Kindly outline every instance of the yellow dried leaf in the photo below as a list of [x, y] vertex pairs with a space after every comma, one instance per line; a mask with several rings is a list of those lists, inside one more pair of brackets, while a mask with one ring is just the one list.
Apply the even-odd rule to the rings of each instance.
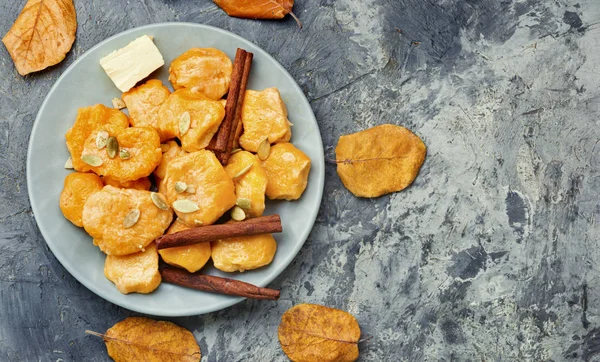
[[201, 357], [200, 349], [192, 333], [186, 329], [166, 321], [157, 321], [143, 317], [130, 317], [112, 326], [104, 335], [88, 331], [85, 332], [104, 338], [109, 356], [116, 362], [142, 361], [149, 362], [162, 362], [179, 361], [183, 362], [200, 361]]
[[294, 0], [212, 0], [230, 16], [235, 17], [257, 19], [280, 19], [289, 13], [295, 20], [301, 29], [302, 25], [300, 21], [291, 11], [294, 4]]
[[426, 146], [420, 138], [404, 127], [389, 124], [385, 124], [349, 135], [341, 136], [335, 151], [336, 153], [337, 172], [345, 187], [358, 197], [377, 197], [389, 193], [402, 190], [410, 185], [416, 177], [425, 158], [426, 152]]
[[29, 0], [11, 28], [2, 40], [11, 56], [19, 73], [23, 75], [42, 70], [62, 61], [74, 42], [77, 26], [76, 13], [73, 0]]
[[347, 312], [323, 306], [311, 304], [300, 304], [285, 312], [278, 330], [278, 336], [283, 350], [292, 361], [299, 362], [334, 362], [348, 362], [355, 361], [359, 356], [358, 343], [360, 336], [360, 328], [355, 318]]

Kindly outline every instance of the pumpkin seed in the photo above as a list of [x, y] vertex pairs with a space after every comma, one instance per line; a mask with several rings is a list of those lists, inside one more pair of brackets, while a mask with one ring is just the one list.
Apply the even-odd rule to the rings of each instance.
[[190, 200], [184, 199], [180, 200], [178, 200], [173, 203], [173, 208], [177, 211], [183, 213], [191, 213], [199, 210], [199, 208], [197, 204]]
[[179, 127], [180, 137], [184, 135], [189, 129], [190, 128], [191, 120], [189, 112], [185, 112], [180, 116], [179, 123]]
[[243, 209], [238, 206], [236, 206], [232, 209], [231, 214], [231, 218], [236, 221], [243, 221], [246, 217], [246, 215]]
[[196, 190], [196, 187], [192, 185], [188, 185], [185, 191], [186, 192], [191, 194], [195, 194]]
[[126, 149], [121, 149], [119, 153], [120, 158], [124, 160], [127, 160], [131, 158], [131, 153]]
[[161, 194], [154, 192], [153, 191], [150, 195], [151, 199], [155, 205], [157, 207], [162, 210], [168, 210], [169, 208], [164, 198]]
[[125, 103], [122, 99], [118, 98], [113, 98], [112, 101], [113, 108], [120, 109], [118, 110], [126, 108], [126, 104]]
[[95, 155], [91, 155], [87, 154], [89, 155], [82, 155], [81, 160], [82, 158], [82, 161], [91, 166], [96, 167], [101, 166], [103, 162], [101, 158], [99, 156]]
[[233, 178], [234, 179], [236, 179], [244, 175], [245, 174], [252, 168], [253, 164], [249, 164], [237, 173]]
[[108, 156], [112, 159], [116, 157], [119, 147], [118, 140], [113, 136], [109, 137], [108, 137], [106, 146], [107, 148], [107, 152]]
[[161, 144], [161, 152], [163, 153], [167, 152], [170, 148], [170, 145], [168, 144]]
[[245, 198], [238, 198], [236, 201], [236, 205], [243, 209], [247, 209], [245, 210], [251, 209], [251, 199]]
[[109, 135], [107, 131], [102, 130], [98, 132], [96, 139], [96, 145], [98, 149], [102, 149], [107, 146], [107, 141], [109, 137]]
[[230, 153], [230, 154], [234, 154], [241, 151], [243, 150], [240, 148], [234, 148]]
[[177, 181], [174, 186], [176, 192], [178, 193], [182, 193], [186, 191], [187, 187], [188, 187], [186, 183], [181, 181]]
[[138, 221], [140, 217], [141, 213], [139, 209], [133, 209], [126, 215], [123, 221], [123, 224], [124, 228], [129, 228], [135, 225]]
[[259, 144], [257, 151], [257, 155], [260, 160], [263, 161], [267, 159], [269, 157], [270, 153], [271, 146], [267, 137]]
[[73, 164], [72, 159], [70, 156], [65, 163], [64, 168], [67, 169], [73, 169]]

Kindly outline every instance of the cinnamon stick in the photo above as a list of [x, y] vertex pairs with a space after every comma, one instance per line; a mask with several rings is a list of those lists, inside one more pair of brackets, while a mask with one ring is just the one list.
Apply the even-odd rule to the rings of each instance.
[[271, 215], [254, 218], [239, 222], [226, 224], [200, 226], [170, 234], [161, 236], [156, 239], [157, 247], [159, 249], [190, 245], [205, 242], [228, 238], [282, 232], [282, 225], [279, 215]]
[[214, 150], [222, 152], [226, 151], [236, 111], [237, 104], [239, 96], [240, 86], [242, 82], [242, 78], [244, 73], [245, 61], [247, 52], [240, 48], [238, 48], [235, 56], [228, 94], [225, 109], [225, 117], [218, 130], [216, 136], [216, 141], [214, 146]]
[[170, 268], [165, 268], [161, 271], [162, 281], [173, 284], [179, 285], [185, 287], [207, 292], [237, 296], [255, 299], [259, 299], [278, 300], [281, 291], [272, 289], [259, 287], [248, 283], [228, 278], [198, 274], [193, 274], [182, 270]]
[[[214, 146], [215, 148], [217, 134], [215, 132], [215, 134], [211, 140], [206, 148], [206, 149], [210, 151], [214, 151], [216, 153], [219, 151], [215, 151]], [[218, 155], [217, 156], [218, 158]]]
[[253, 58], [253, 53], [247, 51], [245, 59], [242, 78], [241, 81], [234, 115], [226, 149], [220, 156], [220, 160], [223, 165], [227, 164], [233, 148], [236, 147], [240, 136], [243, 130], [241, 118], [244, 100], [251, 67]]

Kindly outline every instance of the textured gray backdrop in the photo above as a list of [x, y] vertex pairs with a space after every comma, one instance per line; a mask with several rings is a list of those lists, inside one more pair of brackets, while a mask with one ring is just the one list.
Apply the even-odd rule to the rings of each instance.
[[[107, 361], [103, 341], [83, 334], [86, 328], [101, 332], [132, 314], [92, 294], [69, 275], [54, 258], [39, 233], [28, 202], [25, 165], [28, 137], [37, 111], [51, 85], [73, 60], [104, 38], [130, 28], [155, 22], [186, 21], [214, 25], [241, 35], [265, 49], [289, 70], [310, 100], [329, 154], [341, 135], [386, 122], [407, 126], [428, 144], [428, 157], [416, 182], [409, 190], [372, 200], [357, 199], [344, 189], [332, 165], [328, 165], [323, 203], [314, 231], [293, 263], [271, 286], [283, 289], [280, 302], [246, 302], [211, 315], [171, 319], [192, 330], [201, 347], [204, 361], [285, 361], [276, 336], [281, 314], [296, 303], [313, 302], [347, 310], [356, 316], [368, 341], [360, 344], [362, 361], [600, 361], [599, 277], [600, 235], [600, 3], [596, 0], [298, 0], [294, 9], [305, 25], [300, 32], [292, 19], [262, 22], [229, 18], [208, 0], [75, 0], [79, 23], [76, 43], [64, 62], [42, 73], [23, 77], [17, 74], [4, 47], [0, 46], [0, 361]], [[6, 33], [26, 0], [0, 3], [0, 36]]]

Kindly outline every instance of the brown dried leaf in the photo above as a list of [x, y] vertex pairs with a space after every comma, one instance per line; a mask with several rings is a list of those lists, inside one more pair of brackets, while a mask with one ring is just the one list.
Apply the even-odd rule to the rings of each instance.
[[332, 361], [341, 362], [348, 362], [355, 361], [359, 356], [358, 343], [360, 336], [360, 328], [355, 318], [347, 312], [323, 306], [311, 304], [300, 304], [285, 312], [278, 330], [278, 336], [283, 350], [292, 361], [301, 362], [315, 361], [324, 362]]
[[161, 362], [180, 361], [185, 362], [200, 361], [201, 357], [200, 349], [192, 333], [186, 329], [178, 326], [174, 323], [163, 321], [157, 321], [142, 317], [129, 317], [110, 328], [105, 335], [89, 331], [85, 332], [104, 338], [109, 356], [116, 362], [142, 361], [149, 362]]
[[426, 146], [420, 138], [404, 127], [389, 124], [385, 124], [349, 135], [341, 136], [335, 151], [336, 153], [337, 172], [345, 187], [358, 197], [377, 197], [389, 193], [402, 190], [410, 185], [416, 177], [425, 158], [426, 152]]
[[235, 17], [257, 19], [280, 19], [289, 13], [296, 21], [301, 29], [302, 25], [300, 21], [291, 10], [294, 4], [294, 0], [212, 0], [230, 16]]
[[62, 61], [74, 42], [77, 25], [75, 8], [72, 0], [29, 0], [11, 28], [2, 40], [11, 56], [19, 73], [23, 75], [42, 70]]

